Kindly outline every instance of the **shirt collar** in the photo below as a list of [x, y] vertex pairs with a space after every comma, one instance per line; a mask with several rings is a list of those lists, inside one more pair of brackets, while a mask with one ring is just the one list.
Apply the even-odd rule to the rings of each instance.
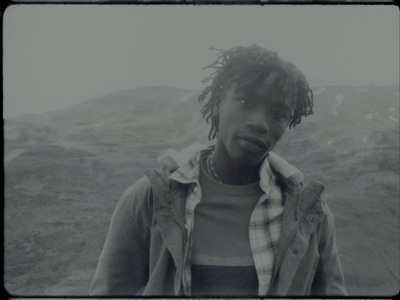
[[[280, 203], [282, 200], [282, 194], [280, 188], [276, 183], [276, 177], [275, 172], [279, 173], [284, 180], [284, 184], [292, 185], [293, 181], [302, 181], [302, 175], [299, 170], [271, 151], [260, 167], [260, 187], [264, 192], [266, 196], [265, 199], [269, 199], [270, 202]], [[184, 184], [196, 183], [199, 186], [199, 180], [200, 160], [202, 156], [214, 150], [214, 146], [211, 146], [199, 151], [190, 159], [174, 172], [170, 174], [169, 178]]]

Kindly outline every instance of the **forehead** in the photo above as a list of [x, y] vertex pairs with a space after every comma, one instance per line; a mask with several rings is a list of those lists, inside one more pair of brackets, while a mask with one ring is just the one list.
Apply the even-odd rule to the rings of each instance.
[[252, 97], [256, 97], [260, 100], [267, 101], [281, 102], [292, 108], [295, 106], [296, 94], [296, 90], [294, 84], [277, 71], [271, 70], [273, 71], [266, 72], [262, 70], [257, 70], [257, 66], [254, 70], [249, 69], [242, 73], [237, 80], [236, 85], [235, 93], [243, 96]]

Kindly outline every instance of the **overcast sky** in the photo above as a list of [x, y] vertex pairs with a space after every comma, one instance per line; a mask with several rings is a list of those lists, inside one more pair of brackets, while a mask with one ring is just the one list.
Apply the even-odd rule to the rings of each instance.
[[207, 6], [189, 5], [185, 6], [91, 5], [18, 5], [7, 9], [4, 16], [3, 43], [3, 64], [4, 118], [27, 113], [37, 113], [64, 108], [93, 97], [120, 90], [138, 87], [160, 85], [198, 90], [202, 88], [201, 79], [207, 76], [210, 70], [202, 71], [201, 68], [214, 60], [215, 52], [206, 50], [210, 47], [224, 48], [255, 43], [278, 52], [283, 58], [292, 62], [302, 70], [313, 86], [318, 79], [358, 85], [371, 83], [386, 84], [399, 83], [399, 12], [397, 6], [353, 6], [293, 5]]

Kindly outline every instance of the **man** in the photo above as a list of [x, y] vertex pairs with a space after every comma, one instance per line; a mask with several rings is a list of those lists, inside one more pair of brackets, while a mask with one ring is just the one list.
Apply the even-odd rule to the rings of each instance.
[[210, 92], [209, 99], [201, 111], [207, 122], [211, 122], [210, 139], [216, 138], [216, 144], [207, 148], [192, 146], [179, 153], [171, 151], [160, 157], [161, 171], [147, 170], [146, 175], [124, 193], [116, 208], [91, 288], [92, 295], [145, 295], [215, 296], [318, 295], [345, 295], [343, 277], [336, 247], [333, 216], [320, 196], [325, 186], [315, 181], [304, 187], [302, 173], [271, 151], [286, 129], [300, 123], [302, 117], [312, 113], [312, 93], [304, 76], [293, 64], [285, 62], [274, 53], [255, 45], [248, 47], [236, 47], [219, 53], [217, 60], [208, 67], [217, 69], [206, 81], [212, 80], [211, 85], [203, 90], [198, 100], [204, 101]]

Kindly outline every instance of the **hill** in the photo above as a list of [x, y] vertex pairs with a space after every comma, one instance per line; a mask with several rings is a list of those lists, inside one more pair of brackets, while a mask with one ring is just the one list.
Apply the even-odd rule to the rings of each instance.
[[[109, 224], [110, 218], [117, 201], [125, 189], [141, 177], [146, 168], [156, 166], [156, 158], [168, 148], [180, 149], [195, 142], [207, 143], [208, 125], [202, 120], [196, 91], [158, 86], [122, 91], [88, 100], [63, 110], [36, 115], [27, 115], [5, 120], [5, 155], [4, 159], [5, 183], [4, 279], [6, 290], [15, 295], [82, 296], [86, 295]], [[322, 86], [314, 89], [315, 99], [315, 112], [294, 129], [288, 131], [274, 150], [300, 168], [305, 174], [306, 181], [314, 178], [328, 185], [324, 196], [336, 217], [337, 239], [346, 279], [348, 294], [353, 295], [393, 295], [399, 290], [399, 85], [381, 87], [370, 85], [361, 87], [343, 86]]]

